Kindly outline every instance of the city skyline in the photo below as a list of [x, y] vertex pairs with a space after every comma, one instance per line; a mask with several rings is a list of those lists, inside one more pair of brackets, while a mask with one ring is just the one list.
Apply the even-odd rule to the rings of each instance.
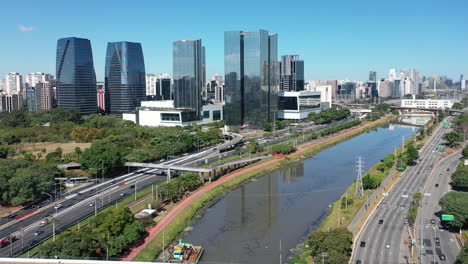
[[[467, 57], [464, 46], [468, 37], [464, 33], [461, 9], [467, 6], [466, 2], [454, 1], [442, 6], [420, 1], [405, 2], [405, 9], [398, 8], [403, 1], [395, 1], [390, 5], [370, 7], [366, 1], [340, 4], [339, 8], [330, 3], [311, 4], [300, 0], [296, 5], [286, 6], [273, 2], [267, 7], [259, 3], [249, 3], [249, 8], [244, 12], [226, 12], [227, 4], [208, 1], [203, 5], [197, 7], [195, 2], [181, 8], [177, 3], [161, 3], [141, 2], [140, 6], [132, 7], [139, 16], [134, 19], [114, 20], [112, 16], [120, 16], [127, 10], [119, 5], [94, 4], [90, 11], [90, 2], [85, 2], [72, 14], [63, 10], [70, 7], [66, 4], [57, 5], [55, 1], [49, 1], [48, 7], [54, 14], [54, 20], [43, 16], [39, 19], [37, 10], [42, 5], [33, 1], [23, 1], [31, 7], [15, 14], [6, 13], [0, 20], [0, 30], [10, 37], [4, 39], [0, 53], [0, 76], [10, 72], [19, 72], [24, 75], [30, 72], [54, 73], [54, 52], [56, 39], [73, 36], [90, 39], [93, 50], [97, 80], [104, 81], [105, 54], [107, 43], [111, 41], [127, 40], [142, 43], [146, 60], [146, 71], [152, 73], [171, 73], [172, 64], [171, 43], [179, 39], [203, 39], [206, 48], [207, 76], [224, 75], [223, 62], [223, 32], [243, 28], [266, 28], [283, 36], [278, 44], [278, 54], [300, 54], [305, 64], [305, 80], [345, 79], [366, 80], [369, 70], [375, 70], [378, 78], [386, 76], [389, 68], [413, 68], [425, 75], [444, 75], [457, 79], [460, 74], [468, 72]], [[77, 24], [55, 22], [61, 19], [75, 19], [84, 9], [89, 10], [90, 20]], [[294, 27], [262, 14], [264, 8], [273, 14], [275, 10], [285, 19], [295, 18]], [[180, 10], [180, 19], [169, 24], [164, 23], [175, 8]], [[208, 12], [211, 16], [202, 16], [189, 13], [194, 8]], [[16, 5], [18, 1], [4, 1], [3, 6], [7, 9]], [[188, 22], [196, 18], [198, 27], [187, 27]], [[332, 13], [336, 19], [332, 22], [326, 18]], [[361, 19], [358, 14], [366, 13], [366, 19]], [[150, 13], [158, 13], [158, 18], [152, 17]], [[102, 13], [104, 6], [111, 11]], [[426, 19], [427, 14], [431, 14], [430, 19]], [[261, 13], [258, 17], [251, 14]], [[102, 25], [96, 28], [95, 23]]]

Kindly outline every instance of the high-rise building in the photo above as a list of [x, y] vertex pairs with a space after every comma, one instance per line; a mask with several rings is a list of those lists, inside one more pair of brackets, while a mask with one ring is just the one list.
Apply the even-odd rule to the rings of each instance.
[[18, 94], [2, 94], [4, 95], [0, 95], [0, 111], [4, 111], [11, 112], [15, 110], [17, 110], [21, 108], [23, 104], [22, 103], [22, 96]]
[[277, 94], [279, 89], [279, 71], [277, 50], [278, 34], [269, 34], [267, 30], [261, 30], [251, 32], [239, 31], [227, 31], [224, 35], [224, 43], [225, 83], [224, 96], [225, 100], [224, 115], [227, 126], [260, 128], [264, 122], [272, 122], [275, 117], [278, 104]]
[[375, 83], [377, 82], [376, 73], [375, 71], [370, 71], [369, 74], [369, 82], [375, 82]]
[[304, 61], [299, 59], [299, 55], [284, 55], [281, 57], [280, 68], [280, 91], [304, 91]]
[[112, 114], [122, 115], [124, 113], [132, 110], [141, 105], [141, 101], [145, 100], [146, 94], [146, 90], [145, 67], [142, 47], [140, 43], [122, 41], [120, 42], [109, 42], [107, 48], [105, 71], [105, 89], [106, 111]]
[[171, 100], [172, 98], [172, 77], [168, 74], [154, 75], [156, 74], [147, 74], [146, 77], [146, 95], [154, 97], [157, 100]]
[[42, 72], [31, 72], [33, 73], [29, 73], [26, 77], [26, 83], [27, 83], [29, 87], [35, 87], [35, 84], [38, 82], [52, 81], [54, 79], [53, 75], [44, 73]]
[[23, 89], [23, 84], [22, 75], [21, 75], [17, 72], [11, 72], [6, 75], [5, 80], [5, 85], [4, 92], [9, 95], [17, 94], [21, 94]]
[[188, 109], [194, 112], [190, 119], [197, 120], [201, 120], [202, 97], [203, 81], [205, 79], [203, 65], [205, 55], [201, 39], [195, 39], [193, 40], [185, 40], [175, 41], [173, 44], [173, 88], [174, 104], [176, 108], [183, 108]]
[[52, 82], [46, 81], [40, 81], [35, 84], [35, 90], [37, 110], [48, 110], [53, 108], [53, 87]]
[[389, 72], [389, 81], [395, 81], [393, 80], [398, 79], [397, 72], [397, 70], [395, 69], [390, 69]]
[[96, 81], [91, 44], [88, 39], [71, 37], [59, 39], [57, 43], [56, 70], [56, 89], [58, 106], [65, 109], [75, 109], [82, 114], [91, 114], [97, 112], [96, 87]]
[[223, 101], [224, 95], [224, 86], [222, 78], [223, 77], [217, 74], [213, 76], [211, 81], [207, 83], [207, 97], [206, 99], [214, 103], [219, 103]]
[[146, 95], [149, 96], [156, 96], [156, 88], [157, 76], [154, 74], [146, 74], [145, 78], [146, 80]]
[[26, 88], [26, 103], [28, 111], [36, 111], [38, 110], [37, 106], [36, 95], [36, 89], [33, 87], [30, 87]]
[[408, 94], [417, 95], [419, 92], [419, 81], [420, 83], [419, 73], [414, 69], [403, 69], [401, 70], [400, 79], [401, 80], [400, 85], [401, 93], [403, 96]]

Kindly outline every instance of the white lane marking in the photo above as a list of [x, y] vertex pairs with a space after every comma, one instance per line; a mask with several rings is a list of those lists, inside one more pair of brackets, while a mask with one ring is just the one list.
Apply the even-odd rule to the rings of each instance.
[[431, 193], [424, 193], [424, 196], [431, 196]]
[[401, 195], [401, 197], [406, 198], [408, 198], [408, 195]]

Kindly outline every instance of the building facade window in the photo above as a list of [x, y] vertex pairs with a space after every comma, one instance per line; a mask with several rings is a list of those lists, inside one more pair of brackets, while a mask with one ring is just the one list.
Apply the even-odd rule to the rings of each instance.
[[213, 112], [213, 120], [216, 121], [221, 120], [221, 112], [220, 110], [216, 110], [214, 111]]
[[161, 113], [161, 120], [166, 121], [180, 121], [180, 117], [178, 113]]
[[205, 119], [210, 117], [210, 112], [208, 111], [203, 111], [203, 118]]

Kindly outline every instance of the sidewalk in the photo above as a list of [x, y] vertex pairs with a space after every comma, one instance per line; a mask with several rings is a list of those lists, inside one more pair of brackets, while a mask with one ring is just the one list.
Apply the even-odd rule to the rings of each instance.
[[149, 230], [148, 235], [140, 246], [131, 248], [129, 254], [121, 259], [123, 261], [130, 261], [137, 257], [156, 236], [172, 222], [178, 214], [184, 210], [190, 203], [208, 191], [230, 180], [235, 177], [248, 171], [257, 169], [283, 159], [287, 156], [301, 153], [320, 144], [327, 142], [342, 136], [347, 135], [372, 125], [380, 121], [389, 116], [387, 115], [382, 117], [382, 118], [346, 131], [313, 143], [293, 153], [249, 167], [241, 169], [222, 177], [216, 181], [204, 186], [200, 189], [196, 191], [176, 205], [156, 226]]

